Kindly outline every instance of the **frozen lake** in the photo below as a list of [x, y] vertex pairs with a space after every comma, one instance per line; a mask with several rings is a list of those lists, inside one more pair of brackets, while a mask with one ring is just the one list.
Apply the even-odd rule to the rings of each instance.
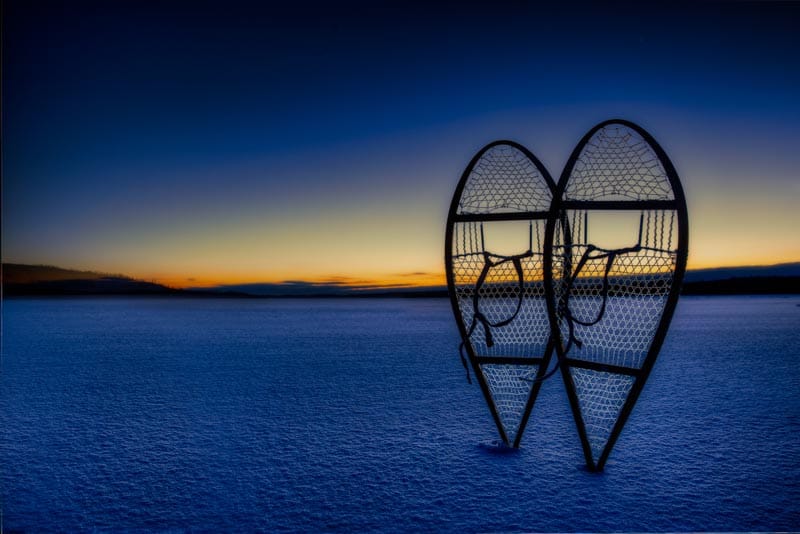
[[155, 530], [178, 529], [245, 531], [565, 531], [800, 530], [800, 296], [771, 297], [689, 297], [681, 299], [658, 363], [602, 474], [586, 473], [579, 441], [559, 376], [545, 382], [518, 453], [498, 455], [478, 445], [497, 434], [477, 385], [467, 385], [457, 352], [459, 337], [447, 299], [345, 299], [305, 300], [109, 298], [11, 299], [3, 301], [2, 386], [0, 390], [0, 477], [5, 530]]

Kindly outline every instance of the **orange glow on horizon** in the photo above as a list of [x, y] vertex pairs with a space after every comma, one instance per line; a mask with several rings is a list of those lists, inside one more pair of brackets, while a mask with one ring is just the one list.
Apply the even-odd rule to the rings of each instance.
[[423, 272], [377, 276], [362, 276], [358, 277], [343, 275], [304, 277], [257, 275], [241, 275], [223, 276], [217, 275], [193, 276], [189, 277], [176, 275], [134, 276], [136, 278], [179, 289], [192, 288], [209, 288], [219, 286], [253, 284], [280, 284], [293, 281], [311, 284], [326, 285], [339, 285], [350, 288], [396, 288], [442, 286], [446, 285], [444, 270], [440, 273], [431, 273]]
[[[280, 284], [292, 281], [322, 285], [339, 285], [349, 288], [418, 288], [447, 285], [443, 265], [440, 272], [417, 272], [404, 274], [364, 276], [339, 275], [302, 277], [250, 274], [234, 274], [210, 273], [203, 275], [186, 277], [174, 274], [150, 275], [130, 275], [135, 278], [179, 289], [192, 288], [209, 288], [219, 286], [253, 284]], [[688, 270], [724, 268], [770, 266], [785, 263], [800, 262], [800, 259], [787, 258], [782, 261], [758, 262], [746, 259], [742, 262], [719, 265], [709, 261], [692, 263], [690, 256]]]

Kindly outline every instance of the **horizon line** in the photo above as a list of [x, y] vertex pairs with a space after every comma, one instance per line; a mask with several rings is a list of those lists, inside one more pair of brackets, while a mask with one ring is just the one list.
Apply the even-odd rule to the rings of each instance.
[[[172, 289], [195, 290], [230, 290], [250, 288], [275, 289], [304, 289], [360, 291], [429, 289], [434, 290], [447, 287], [444, 271], [437, 273], [418, 271], [407, 273], [397, 273], [380, 278], [355, 277], [347, 275], [332, 275], [311, 279], [282, 279], [278, 280], [252, 279], [248, 281], [234, 281], [226, 282], [221, 280], [204, 283], [192, 277], [157, 276], [145, 277], [81, 268], [76, 269], [47, 264], [20, 263], [21, 262], [1, 262], [2, 282], [6, 283], [5, 271], [7, 267], [33, 268], [92, 275], [96, 278], [120, 278], [157, 284]], [[794, 261], [763, 264], [722, 265], [687, 269], [687, 273], [709, 271], [724, 269], [772, 268], [800, 264], [799, 259]], [[427, 283], [421, 280], [415, 283], [414, 278], [427, 279]], [[176, 279], [185, 282], [176, 284]], [[200, 283], [193, 284], [194, 280]]]

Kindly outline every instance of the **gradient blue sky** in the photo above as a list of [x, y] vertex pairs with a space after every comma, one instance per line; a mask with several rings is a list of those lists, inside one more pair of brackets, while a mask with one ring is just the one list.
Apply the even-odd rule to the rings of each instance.
[[576, 142], [593, 124], [611, 117], [628, 118], [648, 129], [669, 153], [685, 185], [691, 221], [689, 268], [800, 261], [800, 99], [800, 3], [756, 2], [653, 4], [568, 4], [546, 10], [526, 2], [439, 4], [437, 8], [401, 2], [327, 5], [218, 2], [52, 2], [11, 0], [3, 3], [3, 138], [2, 257], [5, 262], [38, 263], [122, 273], [179, 286], [290, 280], [443, 283], [443, 237], [447, 208], [458, 177], [476, 149], [497, 138], [509, 138], [527, 145], [557, 177]]

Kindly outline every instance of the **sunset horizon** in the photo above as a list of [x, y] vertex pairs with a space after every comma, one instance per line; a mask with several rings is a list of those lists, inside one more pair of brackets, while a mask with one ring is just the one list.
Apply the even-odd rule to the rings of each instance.
[[[56, 265], [49, 263], [36, 263], [16, 261], [3, 261], [4, 266], [10, 264], [33, 267], [52, 268], [67, 271], [113, 277], [124, 277], [157, 284], [176, 289], [206, 289], [248, 285], [268, 284], [272, 285], [291, 284], [305, 284], [323, 286], [339, 286], [352, 289], [435, 288], [446, 287], [445, 271], [427, 273], [421, 272], [399, 273], [383, 277], [376, 276], [372, 277], [367, 276], [357, 277], [341, 274], [322, 275], [314, 278], [286, 277], [249, 276], [244, 275], [238, 278], [204, 278], [192, 276], [161, 277], [148, 274], [133, 273], [122, 269], [102, 270], [90, 267]], [[722, 269], [764, 268], [784, 266], [800, 265], [800, 259], [767, 263], [752, 263], [702, 266], [698, 267], [690, 266], [687, 270], [691, 272]]]
[[[181, 10], [124, 4], [38, 10], [26, 3], [10, 3], [6, 9], [4, 75], [2, 261], [117, 272], [178, 286], [344, 277], [353, 281], [424, 284], [443, 280], [443, 240], [448, 205], [461, 172], [477, 149], [497, 139], [511, 139], [528, 147], [557, 180], [577, 140], [596, 122], [617, 116], [640, 124], [664, 145], [683, 183], [690, 215], [688, 269], [781, 263], [800, 259], [798, 153], [800, 114], [796, 96], [800, 81], [796, 69], [785, 70], [795, 38], [776, 6], [731, 5], [719, 13], [710, 3], [677, 10], [654, 8], [661, 19], [683, 28], [684, 39], [675, 40], [668, 23], [633, 32], [626, 19], [589, 5], [579, 23], [580, 39], [573, 42], [549, 27], [573, 21], [565, 10], [524, 8], [515, 20], [493, 11], [485, 17], [446, 6], [365, 7], [355, 19], [331, 7], [307, 20], [288, 5], [278, 10], [244, 3], [229, 11], [210, 4], [196, 5], [193, 17], [181, 17]], [[609, 60], [602, 70], [585, 50], [599, 39]], [[525, 17], [546, 17], [553, 24], [528, 32]], [[146, 40], [137, 38], [140, 27], [149, 28]], [[94, 35], [103, 35], [103, 47], [94, 46]], [[460, 25], [436, 24], [456, 17]], [[468, 28], [481, 38], [464, 39]], [[88, 30], [75, 33], [79, 20]]]

